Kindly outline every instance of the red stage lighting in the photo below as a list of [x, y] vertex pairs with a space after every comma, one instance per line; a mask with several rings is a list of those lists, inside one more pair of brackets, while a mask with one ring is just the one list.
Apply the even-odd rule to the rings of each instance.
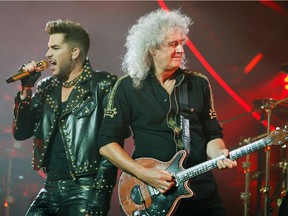
[[284, 90], [287, 91], [288, 91], [288, 75], [286, 75], [284, 79]]

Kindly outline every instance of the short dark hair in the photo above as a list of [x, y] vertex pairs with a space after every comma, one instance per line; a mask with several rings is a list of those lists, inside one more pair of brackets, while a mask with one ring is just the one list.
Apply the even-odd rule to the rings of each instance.
[[50, 35], [58, 33], [63, 33], [65, 42], [69, 42], [74, 43], [79, 47], [85, 56], [87, 56], [89, 50], [90, 42], [89, 33], [79, 24], [81, 23], [76, 23], [70, 20], [66, 20], [64, 21], [60, 19], [53, 21], [48, 21], [46, 24], [45, 31]]

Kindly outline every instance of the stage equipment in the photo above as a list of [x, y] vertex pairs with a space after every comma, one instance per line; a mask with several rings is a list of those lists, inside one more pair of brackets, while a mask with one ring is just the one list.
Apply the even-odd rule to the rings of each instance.
[[[248, 216], [249, 214], [249, 206], [251, 193], [249, 188], [251, 176], [250, 175], [250, 168], [251, 164], [250, 160], [250, 156], [249, 153], [246, 157], [246, 158], [245, 162], [242, 162], [242, 166], [244, 171], [245, 179], [245, 191], [241, 193], [240, 197], [243, 201], [244, 209], [244, 216]], [[266, 134], [263, 134], [253, 138], [247, 138], [242, 140], [239, 144], [240, 146], [249, 144], [258, 140], [265, 137], [268, 134], [264, 133]]]
[[[270, 215], [271, 211], [271, 206], [269, 206], [271, 198], [270, 197], [270, 192], [271, 188], [269, 184], [270, 178], [270, 165], [269, 167], [270, 161], [270, 148], [269, 146], [265, 148], [265, 176], [264, 185], [260, 190], [260, 191], [264, 196], [264, 216], [266, 216]], [[277, 100], [270, 98], [266, 98], [262, 99], [258, 99], [253, 101], [253, 105], [254, 104], [256, 108], [260, 108], [263, 112], [267, 114], [267, 135], [269, 135], [270, 131], [271, 120], [272, 110], [276, 108], [279, 105], [283, 103], [287, 103], [288, 99], [288, 98], [285, 98], [281, 100]]]
[[[273, 195], [275, 196], [276, 200], [276, 205], [279, 209], [284, 199], [287, 195], [288, 189], [288, 175], [287, 168], [288, 170], [287, 151], [287, 145], [283, 145], [281, 149], [280, 156], [281, 160], [277, 165], [281, 170], [281, 176], [278, 183], [275, 191]], [[287, 204], [284, 205], [287, 206]]]

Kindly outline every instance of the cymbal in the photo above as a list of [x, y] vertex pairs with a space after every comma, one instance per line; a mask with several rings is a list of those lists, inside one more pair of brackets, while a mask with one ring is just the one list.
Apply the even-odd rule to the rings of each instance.
[[285, 99], [278, 100], [271, 98], [259, 98], [261, 99], [257, 99], [253, 100], [253, 103], [256, 108], [265, 108], [267, 105], [267, 109], [269, 107], [273, 109], [273, 108], [280, 106], [284, 108], [288, 108], [288, 98], [283, 98]]
[[277, 108], [272, 112], [277, 116], [278, 116], [284, 120], [285, 119], [286, 121], [288, 113], [287, 111], [288, 107], [288, 98], [283, 98], [285, 99], [278, 100], [271, 98], [263, 98], [261, 99], [257, 99], [253, 100], [253, 103], [256, 109], [253, 109], [252, 111], [244, 113], [228, 119], [227, 120], [219, 121], [220, 124], [223, 125], [230, 122], [238, 119], [251, 114], [251, 113], [270, 108], [271, 109]]
[[285, 99], [278, 100], [271, 98], [263, 98], [261, 99], [257, 99], [253, 101], [254, 106], [260, 110], [265, 111], [267, 112], [268, 110], [272, 111], [271, 119], [273, 123], [282, 124], [284, 119], [285, 123], [286, 122], [288, 118], [288, 98], [283, 98]]

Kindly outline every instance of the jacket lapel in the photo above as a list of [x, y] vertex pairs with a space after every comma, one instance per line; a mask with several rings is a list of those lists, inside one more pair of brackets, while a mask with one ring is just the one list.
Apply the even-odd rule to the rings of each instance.
[[67, 114], [69, 113], [78, 107], [84, 101], [85, 95], [91, 91], [89, 88], [85, 86], [86, 81], [92, 78], [92, 69], [91, 67], [88, 59], [86, 59], [86, 61], [84, 65], [84, 68], [79, 80], [72, 91], [68, 99], [68, 102], [66, 108], [63, 110], [62, 115], [62, 116]]

